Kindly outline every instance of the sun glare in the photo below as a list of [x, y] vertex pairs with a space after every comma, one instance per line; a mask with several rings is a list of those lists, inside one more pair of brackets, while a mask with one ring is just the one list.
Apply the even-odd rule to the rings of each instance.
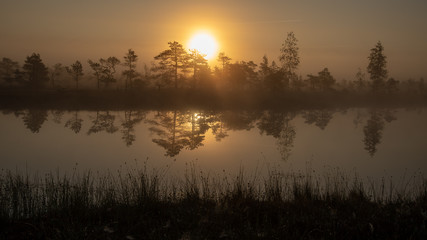
[[214, 37], [208, 33], [202, 32], [204, 33], [198, 33], [192, 36], [188, 44], [189, 49], [193, 50], [194, 49], [200, 52], [201, 53], [206, 55], [205, 59], [209, 60], [215, 57], [216, 54], [218, 49], [218, 45]]

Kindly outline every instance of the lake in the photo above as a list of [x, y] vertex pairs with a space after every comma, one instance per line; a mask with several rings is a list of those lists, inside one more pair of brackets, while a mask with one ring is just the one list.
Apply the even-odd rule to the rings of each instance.
[[166, 174], [178, 176], [191, 166], [210, 175], [223, 174], [235, 174], [242, 169], [250, 176], [261, 176], [270, 170], [278, 170], [300, 172], [315, 172], [320, 175], [330, 172], [338, 171], [370, 179], [392, 178], [399, 182], [408, 182], [413, 175], [427, 175], [427, 112], [425, 108], [397, 109], [381, 109], [353, 108], [351, 109], [317, 109], [288, 112], [274, 111], [253, 111], [159, 110], [87, 111], [31, 110], [3, 111], [0, 115], [0, 147], [0, 169], [20, 172], [39, 173], [53, 172], [68, 173], [75, 171], [125, 171], [146, 166], [160, 170]]

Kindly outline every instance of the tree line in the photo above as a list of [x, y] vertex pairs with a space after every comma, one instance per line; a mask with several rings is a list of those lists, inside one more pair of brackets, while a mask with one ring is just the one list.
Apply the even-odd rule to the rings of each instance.
[[[196, 50], [187, 50], [178, 42], [168, 42], [169, 48], [156, 55], [149, 66], [145, 64], [141, 72], [137, 70], [138, 55], [130, 48], [121, 59], [113, 56], [96, 60], [88, 60], [89, 69], [84, 71], [82, 63], [78, 60], [69, 66], [58, 63], [48, 68], [43, 62], [39, 53], [35, 53], [27, 57], [22, 67], [17, 62], [5, 57], [0, 62], [0, 78], [2, 87], [24, 87], [33, 89], [56, 88], [64, 88], [63, 83], [65, 78], [74, 83], [75, 89], [79, 89], [79, 84], [83, 79], [84, 75], [89, 76], [84, 80], [95, 79], [96, 83], [94, 87], [98, 89], [121, 89], [130, 90], [174, 88], [178, 89], [243, 90], [261, 90], [280, 94], [287, 91], [297, 91], [328, 92], [342, 90], [358, 92], [372, 92], [376, 94], [387, 93], [392, 94], [401, 91], [413, 93], [425, 93], [424, 79], [400, 81], [388, 76], [387, 61], [382, 43], [378, 42], [370, 51], [368, 58], [369, 62], [365, 73], [360, 67], [353, 80], [338, 82], [326, 66], [316, 74], [309, 74], [305, 77], [296, 74], [300, 63], [298, 41], [293, 32], [289, 32], [281, 47], [278, 62], [270, 61], [265, 54], [258, 65], [253, 61], [238, 61], [232, 62], [232, 58], [224, 52], [220, 52], [217, 57], [220, 66], [213, 67], [209, 66], [205, 55]], [[119, 67], [122, 71], [118, 72]]]

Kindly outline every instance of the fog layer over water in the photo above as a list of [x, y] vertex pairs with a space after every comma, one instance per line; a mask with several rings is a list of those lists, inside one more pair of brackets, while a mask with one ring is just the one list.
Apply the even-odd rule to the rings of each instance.
[[322, 109], [291, 112], [269, 111], [185, 111], [180, 110], [164, 111], [147, 111], [143, 110], [121, 111], [84, 111], [32, 110], [4, 111], [0, 116], [0, 145], [2, 146], [0, 168], [21, 172], [40, 173], [52, 171], [71, 173], [76, 169], [80, 171], [114, 171], [138, 168], [145, 166], [163, 170], [171, 175], [181, 175], [193, 162], [197, 169], [214, 174], [230, 173], [235, 174], [241, 169], [249, 174], [262, 176], [267, 171], [278, 168], [285, 171], [314, 171], [319, 173], [339, 170], [364, 177], [377, 178], [392, 176], [397, 179], [421, 173], [425, 175], [427, 171], [427, 145], [425, 139], [427, 114], [426, 109], [345, 109], [341, 110]]

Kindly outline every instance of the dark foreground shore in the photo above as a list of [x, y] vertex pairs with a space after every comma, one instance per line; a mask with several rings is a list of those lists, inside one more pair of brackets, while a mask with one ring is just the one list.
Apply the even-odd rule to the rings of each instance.
[[398, 191], [383, 182], [377, 188], [365, 186], [360, 180], [344, 177], [316, 178], [312, 176], [271, 172], [268, 177], [260, 181], [246, 179], [243, 173], [235, 177], [220, 179], [212, 178], [190, 171], [180, 180], [164, 180], [159, 173], [149, 173], [145, 170], [128, 173], [119, 173], [118, 177], [110, 174], [100, 176], [90, 173], [59, 176], [48, 174], [42, 177], [24, 175], [3, 171], [0, 180], [0, 239], [7, 239], [427, 239], [427, 182], [423, 177], [412, 186], [404, 191]]

